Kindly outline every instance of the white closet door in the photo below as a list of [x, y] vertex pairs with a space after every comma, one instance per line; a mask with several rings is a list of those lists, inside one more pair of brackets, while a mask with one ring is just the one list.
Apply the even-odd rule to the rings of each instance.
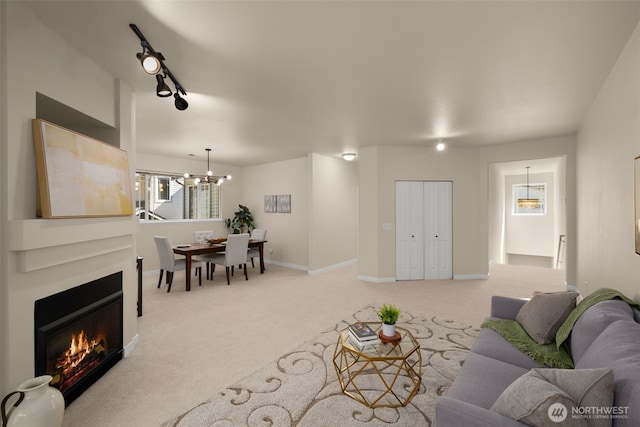
[[444, 279], [452, 278], [452, 182], [442, 182], [402, 181], [396, 183], [396, 280], [403, 280]]
[[396, 280], [420, 280], [424, 278], [424, 219], [423, 187], [422, 182], [405, 181], [396, 183]]
[[452, 278], [452, 182], [424, 182], [425, 239], [425, 279], [447, 279]]

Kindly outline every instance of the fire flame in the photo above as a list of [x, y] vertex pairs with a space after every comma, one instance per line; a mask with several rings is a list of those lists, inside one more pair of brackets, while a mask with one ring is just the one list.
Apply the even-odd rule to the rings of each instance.
[[84, 329], [77, 336], [72, 334], [70, 347], [59, 360], [58, 367], [64, 368], [65, 371], [69, 371], [79, 365], [86, 356], [91, 353], [94, 348], [98, 344], [95, 339], [88, 340]]

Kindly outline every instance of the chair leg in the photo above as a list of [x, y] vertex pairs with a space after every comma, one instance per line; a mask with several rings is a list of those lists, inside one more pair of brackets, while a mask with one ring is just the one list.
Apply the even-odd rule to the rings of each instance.
[[243, 264], [243, 266], [245, 274], [245, 280], [248, 280], [248, 273], [247, 264], [245, 264], [247, 263]]
[[252, 267], [253, 268], [255, 268], [254, 260], [253, 256], [251, 259]]
[[171, 272], [167, 271], [167, 275], [168, 287], [167, 292], [170, 292], [173, 279], [174, 272]]
[[157, 288], [160, 288], [163, 276], [164, 270], [160, 269], [160, 274], [158, 283]]
[[230, 285], [230, 280], [229, 271], [230, 269], [227, 265], [226, 267], [226, 272], [227, 284]]
[[200, 267], [196, 269], [197, 273], [198, 273], [199, 281], [199, 286], [202, 286], [202, 268]]
[[234, 276], [234, 267], [236, 266], [231, 266], [231, 275]]
[[206, 279], [209, 280], [210, 280], [210, 263], [207, 262], [206, 265]]

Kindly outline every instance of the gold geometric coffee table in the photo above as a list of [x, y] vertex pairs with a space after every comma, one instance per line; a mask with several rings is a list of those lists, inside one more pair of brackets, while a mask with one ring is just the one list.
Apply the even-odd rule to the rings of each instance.
[[[393, 408], [406, 406], [420, 389], [422, 364], [420, 348], [419, 344], [408, 330], [396, 326], [396, 331], [400, 333], [402, 339], [396, 344], [381, 344], [368, 345], [361, 348], [352, 342], [347, 328], [343, 329], [339, 335], [333, 357], [333, 362], [342, 392], [370, 408], [387, 407]], [[376, 333], [381, 328], [382, 322], [366, 322]]]

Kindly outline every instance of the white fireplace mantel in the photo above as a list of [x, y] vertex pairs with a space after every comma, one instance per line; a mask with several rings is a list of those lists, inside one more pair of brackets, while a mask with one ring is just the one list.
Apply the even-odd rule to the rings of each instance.
[[136, 216], [122, 217], [65, 219], [39, 219], [17, 220], [10, 221], [9, 250], [18, 253], [18, 271], [27, 272], [76, 261], [128, 249], [132, 247], [131, 235], [137, 233], [139, 224]]

